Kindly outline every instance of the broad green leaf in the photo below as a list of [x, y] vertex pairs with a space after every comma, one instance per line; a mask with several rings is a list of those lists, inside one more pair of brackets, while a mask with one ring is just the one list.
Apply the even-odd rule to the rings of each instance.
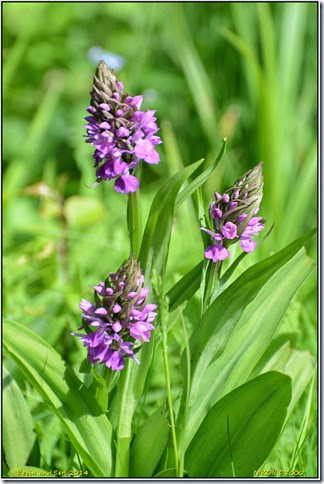
[[169, 431], [168, 423], [164, 413], [165, 403], [148, 418], [136, 434], [131, 446], [130, 461], [130, 476], [135, 477], [151, 477], [161, 457], [167, 443]]
[[307, 351], [303, 351], [293, 350], [289, 359], [286, 363], [282, 370], [286, 374], [291, 377], [292, 381], [292, 398], [288, 409], [287, 420], [302, 395], [310, 382], [314, 374], [315, 364], [315, 360], [313, 356]]
[[[239, 322], [233, 331], [226, 331], [226, 326], [233, 327], [233, 322], [228, 318], [223, 327], [223, 333], [219, 332], [219, 338], [223, 338], [225, 348], [203, 373], [199, 372], [199, 381], [195, 380], [196, 399], [192, 402], [192, 406], [189, 413], [189, 419], [188, 444], [199, 424], [210, 407], [227, 393], [246, 381], [251, 371], [268, 346], [279, 323], [296, 291], [313, 269], [314, 265], [302, 249], [290, 260], [282, 265], [264, 284], [252, 299], [247, 300], [244, 312], [239, 315]], [[227, 303], [235, 307], [237, 298], [244, 294], [245, 284], [237, 293], [232, 295], [232, 302]], [[266, 273], [268, 264], [271, 259], [275, 268], [277, 255], [261, 263]], [[248, 270], [253, 272], [255, 266]], [[283, 251], [279, 253], [284, 258]], [[224, 292], [231, 291], [231, 287]], [[259, 283], [257, 277], [255, 282]], [[235, 313], [232, 317], [236, 317]]]
[[[315, 370], [313, 376], [309, 389], [302, 422], [300, 428], [299, 435], [297, 441], [296, 446], [300, 447], [304, 445], [305, 441], [313, 423], [316, 421], [316, 415], [318, 411], [317, 404], [318, 404], [317, 395], [318, 390], [317, 385], [317, 370]], [[298, 452], [294, 456], [297, 460], [298, 456]], [[295, 462], [291, 465], [294, 466]]]
[[142, 242], [139, 259], [143, 270], [147, 279], [150, 279], [153, 266], [155, 267], [157, 274], [162, 274], [162, 279], [165, 272], [167, 258], [174, 212], [176, 197], [183, 183], [202, 163], [203, 159], [194, 163], [183, 169], [166, 181], [160, 189], [153, 200], [145, 229]]
[[51, 410], [61, 419], [74, 447], [94, 475], [100, 477], [111, 477], [112, 465], [111, 445], [112, 433], [112, 426], [91, 393], [76, 376], [72, 369], [68, 367], [56, 351], [36, 334], [20, 324], [12, 322], [4, 324], [3, 341], [5, 347], [29, 381], [40, 394]]
[[95, 400], [97, 401], [104, 413], [107, 411], [108, 405], [108, 392], [106, 386], [105, 379], [97, 372], [97, 368], [91, 368], [91, 373], [93, 377], [93, 380], [89, 388], [90, 392], [94, 395]]
[[[297, 272], [294, 261], [291, 265], [290, 260], [314, 231], [311, 231], [279, 252], [248, 269], [223, 292], [217, 298], [211, 305], [204, 315], [200, 323], [197, 327], [190, 338], [192, 366], [191, 405], [195, 399], [202, 377], [209, 364], [220, 356], [228, 343], [230, 336], [241, 317], [246, 307], [253, 302], [261, 289], [270, 278], [288, 264], [287, 268], [283, 272], [278, 281], [267, 289], [280, 298], [276, 284], [280, 282], [286, 296], [285, 307], [298, 287], [308, 274], [310, 269], [310, 262], [303, 257]], [[291, 281], [291, 286], [285, 291], [287, 281]], [[293, 274], [297, 274], [295, 280]]]
[[59, 439], [62, 434], [63, 430], [62, 428], [63, 426], [61, 422], [54, 413], [51, 413], [45, 421], [42, 421], [41, 435], [39, 437], [40, 454], [49, 468], [52, 466], [52, 460], [55, 455], [54, 450], [57, 448]]
[[2, 459], [2, 478], [4, 478], [8, 477], [9, 468], [8, 467], [3, 457]]
[[[266, 371], [270, 371], [269, 365], [276, 364], [280, 364], [284, 365], [288, 360], [292, 350], [291, 346], [295, 343], [298, 335], [292, 331], [288, 333], [283, 333], [278, 336], [273, 338], [266, 350], [261, 357], [251, 372], [249, 376], [250, 379], [257, 377], [260, 374]], [[275, 368], [271, 368], [271, 370], [281, 371], [283, 369], [281, 367]]]
[[172, 467], [173, 468], [168, 468], [158, 473], [153, 477], [155, 478], [173, 478], [177, 477], [176, 472], [176, 468]]
[[287, 333], [281, 335], [273, 340], [254, 369], [250, 374], [250, 378], [269, 371], [278, 371], [290, 376], [292, 383], [292, 398], [288, 410], [286, 420], [287, 421], [293, 409], [304, 392], [313, 376], [315, 367], [315, 359], [309, 352], [297, 350], [291, 347], [291, 343], [288, 338], [294, 338], [294, 333]]
[[19, 387], [5, 368], [3, 368], [3, 446], [7, 463], [10, 468], [24, 466], [27, 462], [34, 445], [36, 436], [34, 432], [34, 426], [32, 417], [25, 399]]
[[275, 372], [268, 372], [240, 386], [217, 402], [208, 413], [195, 436], [186, 453], [186, 469], [191, 477], [253, 477], [253, 471], [258, 469], [267, 457], [279, 436], [286, 414], [291, 395], [291, 382], [288, 376]]

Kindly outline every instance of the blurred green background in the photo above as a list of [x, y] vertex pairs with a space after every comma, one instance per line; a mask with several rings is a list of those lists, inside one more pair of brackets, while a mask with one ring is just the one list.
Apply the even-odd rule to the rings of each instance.
[[[162, 182], [179, 169], [203, 157], [210, 163], [220, 149], [223, 136], [228, 138], [227, 153], [203, 190], [207, 207], [214, 190], [224, 190], [246, 171], [262, 160], [264, 164], [264, 198], [260, 212], [275, 229], [255, 253], [244, 259], [240, 271], [280, 249], [316, 225], [317, 209], [317, 3], [97, 3], [3, 3], [3, 110], [4, 174], [3, 178], [4, 256], [4, 317], [27, 325], [54, 346], [71, 365], [78, 366], [85, 353], [70, 335], [79, 323], [78, 303], [82, 297], [91, 297], [91, 287], [117, 268], [128, 255], [129, 247], [125, 216], [127, 198], [115, 192], [112, 183], [103, 183], [97, 188], [88, 188], [95, 180], [92, 158], [93, 148], [84, 142], [84, 118], [96, 64], [102, 57], [113, 67], [131, 95], [144, 94], [144, 109], [156, 109], [163, 144], [159, 147], [161, 162], [155, 166], [145, 165], [142, 170], [141, 193], [144, 221], [154, 195]], [[168, 287], [201, 260], [203, 253], [198, 221], [192, 203], [187, 203], [176, 215], [168, 268]], [[316, 278], [315, 274], [308, 280], [291, 305], [279, 331], [294, 332], [296, 346], [317, 356]], [[283, 436], [286, 450], [274, 455], [271, 462], [279, 457], [281, 465], [292, 457], [300, 418], [297, 409], [294, 421]], [[308, 475], [316, 474], [316, 425], [297, 458], [308, 462]], [[174, 368], [175, 392], [180, 382], [177, 367], [183, 344], [175, 326], [170, 335], [171, 362]], [[157, 371], [153, 378], [148, 403], [164, 396], [164, 375]], [[46, 411], [29, 389], [29, 401], [35, 421], [47, 426]], [[8, 365], [22, 388], [27, 386], [19, 372], [9, 360]], [[316, 259], [316, 242], [314, 238], [307, 247], [310, 256]], [[198, 314], [195, 300], [187, 313]], [[62, 451], [55, 459], [65, 459]], [[45, 432], [39, 423], [38, 432]]]

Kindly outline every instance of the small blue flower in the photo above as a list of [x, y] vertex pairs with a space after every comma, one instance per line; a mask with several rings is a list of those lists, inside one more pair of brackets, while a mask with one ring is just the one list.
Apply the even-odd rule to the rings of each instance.
[[125, 64], [125, 59], [121, 56], [111, 52], [106, 51], [98, 46], [94, 46], [88, 50], [88, 54], [89, 58], [95, 66], [101, 60], [103, 60], [109, 68], [117, 72], [123, 68]]

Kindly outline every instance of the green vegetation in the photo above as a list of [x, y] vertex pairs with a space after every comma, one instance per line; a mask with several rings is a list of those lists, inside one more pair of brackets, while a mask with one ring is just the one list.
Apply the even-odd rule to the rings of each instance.
[[[79, 303], [82, 297], [91, 298], [91, 287], [119, 267], [130, 253], [126, 219], [127, 197], [114, 191], [112, 183], [102, 183], [94, 189], [93, 148], [84, 141], [84, 119], [96, 63], [89, 58], [89, 49], [96, 46], [123, 57], [125, 66], [118, 73], [130, 95], [144, 94], [143, 109], [156, 109], [163, 144], [159, 148], [161, 162], [157, 165], [145, 165], [141, 171], [141, 203], [145, 223], [154, 196], [167, 178], [204, 157], [206, 162], [197, 165], [202, 172], [212, 164], [227, 137], [226, 153], [201, 189], [203, 206], [207, 207], [215, 189], [222, 193], [238, 177], [262, 160], [264, 172], [264, 196], [260, 211], [267, 221], [266, 229], [274, 225], [272, 232], [257, 249], [242, 260], [229, 282], [233, 281], [252, 265], [277, 252], [316, 226], [317, 212], [317, 3], [311, 3], [63, 3], [3, 3], [4, 26], [3, 45], [4, 126], [3, 209], [4, 231], [4, 318], [10, 328], [8, 335], [19, 359], [24, 341], [42, 353], [43, 341], [32, 341], [31, 330], [46, 341], [86, 380], [89, 375], [80, 366], [85, 357], [85, 349], [69, 334], [80, 325]], [[317, 279], [314, 271], [295, 295], [262, 358], [256, 360], [253, 372], [237, 380], [238, 385], [264, 371], [282, 371], [300, 383], [291, 394], [296, 407], [288, 407], [289, 420], [262, 469], [304, 470], [304, 477], [315, 477], [317, 473], [317, 410], [316, 405], [317, 311]], [[74, 469], [79, 457], [94, 474], [110, 467], [112, 459], [94, 462], [90, 450], [86, 456], [61, 422], [66, 418], [57, 395], [72, 406], [78, 398], [77, 391], [69, 393], [68, 382], [78, 385], [73, 375], [65, 375], [61, 390], [52, 386], [59, 369], [54, 352], [50, 354], [54, 380], [42, 380], [32, 387], [11, 357], [5, 352], [5, 379], [9, 381], [4, 400], [18, 402], [8, 417], [11, 426], [21, 411], [25, 421], [23, 446], [15, 453], [16, 441], [8, 440], [4, 470], [17, 468]], [[167, 291], [203, 258], [203, 249], [197, 216], [198, 196], [180, 203], [178, 196], [176, 217], [167, 221], [173, 228], [165, 285]], [[158, 428], [162, 405], [167, 398], [161, 344], [156, 350], [145, 385], [145, 396], [135, 414], [135, 427], [139, 427], [148, 417]], [[175, 403], [185, 378], [180, 367], [180, 357], [187, 345], [182, 320], [174, 310], [174, 320], [168, 322], [168, 363], [172, 380], [172, 396]], [[84, 427], [84, 421], [71, 422], [71, 432], [80, 432], [80, 443], [98, 426], [104, 447], [104, 430], [99, 416]], [[184, 312], [184, 321], [190, 338], [201, 308], [197, 297], [190, 301]], [[244, 376], [244, 358], [254, 357], [253, 340], [248, 349], [237, 348], [238, 362]], [[316, 237], [306, 240], [307, 255], [316, 261], [317, 250]], [[30, 367], [31, 379], [42, 372], [43, 359], [35, 358]], [[248, 324], [262, 329], [262, 322], [251, 317]], [[276, 314], [264, 314], [264, 327]], [[253, 467], [251, 462], [240, 464], [247, 473]], [[139, 438], [146, 440], [148, 431], [142, 426]], [[235, 406], [235, 393], [228, 393], [230, 405]], [[84, 398], [91, 403], [94, 396], [84, 391]], [[200, 462], [192, 461], [188, 467], [194, 469]], [[20, 335], [16, 323], [26, 327]], [[148, 265], [152, 255], [145, 253], [145, 259]], [[273, 295], [273, 308], [280, 312]], [[97, 445], [93, 435], [89, 447]], [[279, 376], [270, 377], [279, 385]], [[161, 244], [168, 244], [161, 233]], [[279, 391], [277, 398], [286, 403]], [[261, 391], [265, 382], [258, 380]]]

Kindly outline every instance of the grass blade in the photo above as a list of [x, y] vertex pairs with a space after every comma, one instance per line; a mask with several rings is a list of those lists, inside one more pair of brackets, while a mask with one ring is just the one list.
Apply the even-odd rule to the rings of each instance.
[[4, 346], [29, 381], [40, 394], [49, 407], [61, 420], [73, 445], [93, 474], [98, 477], [110, 477], [112, 469], [112, 451], [111, 447], [112, 431], [110, 423], [90, 392], [75, 375], [72, 369], [67, 366], [56, 351], [36, 334], [18, 323], [11, 322], [4, 324]]

